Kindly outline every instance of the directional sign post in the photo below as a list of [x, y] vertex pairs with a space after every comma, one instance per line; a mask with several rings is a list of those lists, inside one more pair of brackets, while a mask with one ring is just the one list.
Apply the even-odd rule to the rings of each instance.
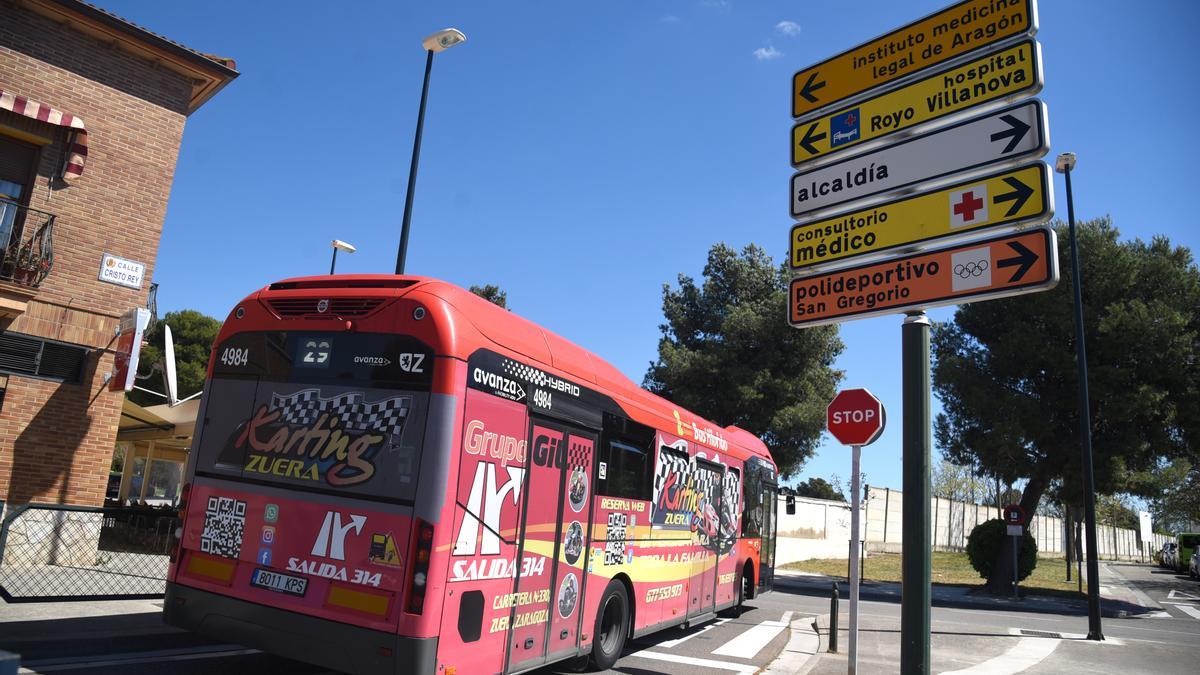
[[1038, 100], [1018, 102], [1041, 91], [1043, 80], [1036, 0], [963, 0], [793, 74], [791, 159], [790, 214], [799, 221], [791, 230], [789, 322], [799, 328], [885, 314], [908, 313], [902, 328], [903, 456], [903, 544], [900, 669], [905, 675], [930, 673], [930, 479], [931, 431], [929, 326], [926, 308], [1050, 289], [1059, 279], [1055, 232], [1040, 225], [1054, 215], [1053, 185], [1046, 164], [1034, 161], [1049, 150], [1046, 107]]
[[791, 280], [789, 318], [793, 326], [812, 326], [839, 322], [846, 319], [914, 311], [942, 305], [989, 299], [1048, 289], [1057, 284], [1059, 276], [1055, 233], [1048, 227], [966, 243], [934, 251], [918, 253], [860, 266]]
[[1044, 105], [1035, 100], [977, 117], [934, 131], [918, 135], [887, 147], [796, 174], [792, 178], [791, 212], [793, 217], [819, 212], [841, 204], [865, 200], [918, 183], [980, 168], [997, 163], [1045, 155], [1050, 145]]
[[827, 408], [827, 427], [831, 434], [841, 442], [852, 446], [851, 499], [851, 535], [849, 555], [849, 579], [850, 593], [848, 674], [855, 675], [857, 666], [857, 644], [860, 573], [860, 470], [861, 446], [871, 444], [880, 436], [886, 425], [886, 413], [881, 401], [863, 387], [840, 391]]
[[1054, 216], [1054, 207], [1050, 168], [1042, 162], [995, 172], [970, 180], [939, 188], [916, 187], [916, 194], [895, 199], [875, 206], [849, 211], [792, 227], [790, 264], [793, 269], [799, 270], [845, 260], [938, 241], [1017, 225], [1042, 223]]
[[904, 130], [916, 128], [969, 109], [1036, 94], [1043, 85], [1040, 48], [1034, 40], [1027, 40], [997, 52], [985, 54], [964, 64], [934, 72], [902, 88], [883, 92], [856, 104], [793, 126], [792, 163], [796, 166], [841, 153], [858, 145], [890, 136]]
[[887, 83], [897, 81], [921, 70], [1022, 35], [1035, 35], [1037, 28], [1036, 10], [1032, 0], [965, 0], [796, 73], [793, 77], [792, 117], [800, 117]]

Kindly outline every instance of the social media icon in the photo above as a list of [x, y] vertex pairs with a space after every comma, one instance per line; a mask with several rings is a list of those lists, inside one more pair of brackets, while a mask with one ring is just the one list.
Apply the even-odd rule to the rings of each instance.
[[275, 539], [276, 530], [274, 526], [267, 525], [263, 527], [261, 540], [264, 545], [270, 545], [274, 543]]
[[265, 505], [264, 516], [264, 522], [269, 523], [274, 523], [278, 521], [279, 509], [278, 505], [269, 503]]
[[258, 553], [257, 562], [260, 564], [269, 566], [271, 564], [272, 554], [271, 549], [267, 548], [261, 548]]

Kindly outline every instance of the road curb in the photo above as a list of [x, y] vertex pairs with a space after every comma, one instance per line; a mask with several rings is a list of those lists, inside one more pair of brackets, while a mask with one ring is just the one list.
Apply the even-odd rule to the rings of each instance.
[[[964, 593], [957, 596], [940, 594], [935, 590], [932, 600], [932, 607], [939, 608], [994, 610], [1081, 616], [1087, 616], [1087, 598], [1068, 599], [1032, 594], [1027, 595], [1015, 601], [1004, 598], [986, 597], [967, 597]], [[1110, 606], [1115, 602], [1141, 605], [1141, 602], [1131, 602], [1110, 596], [1101, 596], [1101, 615], [1107, 618], [1145, 618], [1156, 609], [1146, 607], [1144, 611], [1121, 609]], [[800, 576], [785, 577], [781, 576], [776, 579], [777, 587], [788, 587], [792, 590], [806, 595], [820, 597], [828, 594], [825, 578], [818, 584], [805, 583]], [[864, 584], [861, 591], [861, 600], [900, 604], [899, 591], [888, 591], [889, 587], [899, 587], [897, 583], [887, 582], [878, 586]], [[846, 581], [828, 577], [843, 587]]]
[[779, 655], [760, 672], [764, 675], [804, 675], [813, 669], [819, 660], [820, 639], [816, 626], [821, 617], [813, 617], [805, 616], [790, 622], [790, 635], [787, 643]]

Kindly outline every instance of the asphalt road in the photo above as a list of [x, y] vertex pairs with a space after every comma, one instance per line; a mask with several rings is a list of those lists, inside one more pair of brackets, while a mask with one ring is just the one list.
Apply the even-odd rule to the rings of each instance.
[[[979, 653], [1002, 653], [1010, 643], [996, 637], [1009, 634], [1017, 641], [1025, 630], [1051, 641], [1042, 645], [1047, 654], [1025, 673], [1109, 672], [1194, 673], [1200, 649], [1200, 582], [1146, 565], [1115, 565], [1111, 568], [1164, 607], [1164, 613], [1145, 618], [1103, 619], [1103, 633], [1109, 640], [1099, 645], [1079, 638], [1088, 629], [1085, 613], [1053, 614], [1011, 610], [934, 607], [932, 614], [935, 673], [968, 662]], [[55, 630], [23, 645], [23, 673], [139, 674], [144, 673], [298, 674], [329, 673], [324, 669], [228, 644], [218, 644], [156, 624], [153, 614], [114, 622], [108, 634], [93, 631], [83, 640], [69, 621], [55, 622]], [[749, 609], [736, 618], [722, 618], [687, 631], [673, 629], [634, 642], [612, 672], [633, 675], [653, 673], [708, 675], [755, 671], [778, 655], [789, 638], [785, 620], [823, 615], [830, 611], [827, 592], [780, 577], [776, 592], [749, 602]], [[860, 611], [865, 626], [877, 626], [882, 667], [896, 660], [888, 640], [898, 640], [899, 603], [885, 600], [863, 602]], [[845, 630], [847, 604], [842, 600], [842, 626]], [[568, 672], [546, 667], [538, 675]]]
[[1179, 573], [1164, 568], [1140, 565], [1109, 564], [1112, 568], [1156, 602], [1162, 605], [1165, 611], [1173, 618], [1200, 620], [1200, 581], [1189, 578], [1187, 572]]
[[[275, 673], [291, 675], [326, 674], [329, 670], [229, 644], [220, 644], [154, 624], [157, 617], [147, 616], [125, 631], [85, 638], [72, 637], [71, 623], [86, 620], [61, 621], [63, 640], [50, 635], [10, 647], [22, 651], [22, 673], [63, 673], [95, 675], [126, 675], [158, 673], [244, 675]], [[738, 617], [721, 617], [689, 631], [678, 629], [663, 631], [629, 645], [625, 656], [619, 661], [614, 673], [686, 673], [690, 675], [726, 675], [731, 672], [754, 672], [771, 661], [783, 647], [790, 634], [785, 619], [793, 618], [789, 608], [796, 596], [784, 593], [772, 593], [751, 601]], [[540, 675], [570, 672], [550, 667], [536, 671]]]

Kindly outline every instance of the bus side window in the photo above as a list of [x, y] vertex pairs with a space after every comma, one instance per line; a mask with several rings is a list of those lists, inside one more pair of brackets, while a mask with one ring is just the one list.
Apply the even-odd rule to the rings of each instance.
[[599, 495], [642, 500], [651, 500], [650, 488], [652, 475], [649, 449], [635, 447], [619, 440], [610, 440], [606, 445], [605, 460], [607, 464], [606, 479], [600, 482]]
[[600, 452], [600, 461], [605, 465], [597, 482], [597, 494], [607, 496], [639, 500], [650, 500], [652, 496], [654, 462], [653, 447], [654, 433], [652, 429], [626, 419], [605, 415], [605, 440]]
[[742, 532], [743, 536], [754, 537], [760, 537], [763, 519], [762, 508], [762, 482], [760, 474], [756, 466], [747, 463], [743, 491], [745, 502], [745, 507], [743, 513]]

